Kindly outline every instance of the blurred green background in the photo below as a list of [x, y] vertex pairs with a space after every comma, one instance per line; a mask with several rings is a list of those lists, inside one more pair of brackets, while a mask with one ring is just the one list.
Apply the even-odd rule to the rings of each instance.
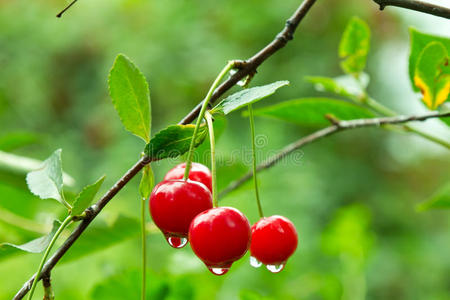
[[[178, 121], [203, 97], [216, 74], [229, 59], [247, 59], [272, 39], [301, 1], [290, 0], [208, 1], [108, 0], [79, 1], [61, 20], [54, 16], [68, 2], [52, 0], [33, 1], [17, 0], [0, 0], [0, 150], [24, 157], [42, 160], [57, 148], [63, 148], [63, 169], [76, 180], [67, 192], [78, 192], [81, 187], [106, 173], [107, 179], [100, 192], [106, 191], [138, 158], [144, 144], [124, 130], [108, 96], [107, 75], [116, 55], [123, 52], [136, 63], [148, 79], [152, 98], [153, 132]], [[174, 251], [150, 225], [148, 239], [149, 299], [450, 299], [449, 214], [444, 211], [417, 212], [414, 206], [425, 200], [450, 179], [450, 154], [446, 149], [414, 136], [369, 128], [344, 132], [308, 146], [259, 176], [265, 214], [281, 214], [295, 222], [299, 235], [299, 248], [279, 275], [250, 267], [248, 254], [234, 265], [226, 276], [212, 276], [188, 247]], [[370, 0], [320, 0], [301, 25], [293, 41], [259, 68], [253, 84], [264, 84], [279, 80], [289, 80], [292, 84], [256, 107], [294, 98], [319, 95], [303, 78], [307, 75], [340, 76], [337, 49], [340, 37], [347, 22], [354, 14], [367, 21], [372, 29], [372, 45], [367, 67], [371, 77], [370, 92], [383, 103], [404, 113], [425, 111], [417, 95], [412, 92], [407, 75], [408, 27], [413, 26], [424, 32], [444, 35], [450, 32], [449, 20], [394, 8], [381, 12]], [[140, 287], [140, 263], [138, 179], [134, 179], [111, 202], [52, 274], [56, 299], [138, 299]], [[0, 156], [0, 242], [23, 243], [44, 233], [55, 218], [63, 218], [64, 210], [57, 202], [33, 197], [25, 186], [25, 173], [5, 166], [11, 157]], [[238, 113], [231, 115], [218, 142], [219, 189], [249, 169], [249, 121]], [[18, 254], [0, 260], [0, 299], [9, 299], [36, 270], [41, 254]], [[259, 161], [312, 130], [278, 121], [256, 118], [256, 132], [265, 136], [264, 145], [258, 152]], [[258, 218], [252, 190], [250, 183], [225, 197], [220, 203], [240, 208], [253, 224]], [[159, 182], [166, 172], [181, 159], [154, 163], [155, 179]], [[448, 139], [448, 131], [436, 120], [419, 125]], [[34, 298], [43, 298], [40, 284]], [[207, 159], [199, 155], [198, 160], [208, 164]]]

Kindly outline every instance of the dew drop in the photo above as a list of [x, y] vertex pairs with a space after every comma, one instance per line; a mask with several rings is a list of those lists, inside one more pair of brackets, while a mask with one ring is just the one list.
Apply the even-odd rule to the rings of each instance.
[[257, 268], [261, 267], [262, 263], [254, 257], [252, 256], [250, 256], [250, 265], [253, 267]]
[[172, 236], [167, 235], [166, 238], [167, 241], [170, 246], [177, 249], [184, 247], [187, 243], [187, 238], [183, 238]]
[[226, 274], [229, 270], [229, 268], [220, 268], [208, 267], [209, 271], [215, 275], [219, 276], [222, 275]]
[[283, 262], [282, 264], [270, 265], [270, 264], [265, 267], [269, 270], [269, 271], [273, 273], [277, 273], [283, 270], [285, 265]]
[[237, 82], [237, 86], [238, 85], [242, 87], [245, 86], [246, 80], [247, 82], [247, 77], [244, 78]]

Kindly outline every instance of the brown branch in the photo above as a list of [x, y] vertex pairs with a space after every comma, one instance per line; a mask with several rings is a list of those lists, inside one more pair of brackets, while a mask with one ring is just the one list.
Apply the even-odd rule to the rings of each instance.
[[[330, 121], [333, 125], [317, 131], [298, 140], [286, 146], [277, 154], [270, 157], [257, 166], [257, 172], [267, 169], [273, 166], [278, 162], [291, 153], [301, 148], [306, 145], [314, 142], [322, 138], [333, 134], [342, 131], [355, 128], [375, 126], [404, 123], [412, 121], [422, 121], [433, 118], [439, 118], [450, 117], [450, 112], [440, 113], [435, 112], [416, 116], [400, 116], [379, 118], [361, 119], [346, 121], [340, 121], [334, 118]], [[240, 178], [232, 182], [224, 189], [220, 192], [219, 197], [223, 197], [230, 192], [236, 189], [252, 178], [254, 172], [250, 171]]]
[[433, 15], [445, 18], [450, 19], [450, 7], [441, 6], [427, 2], [419, 0], [373, 0], [380, 6], [380, 10], [383, 10], [387, 6], [395, 6], [408, 9], [417, 11]]
[[[287, 22], [283, 30], [277, 35], [275, 39], [250, 59], [242, 63], [241, 69], [219, 86], [215, 91], [211, 98], [210, 103], [212, 103], [231, 88], [240, 80], [246, 76], [255, 72], [258, 66], [273, 54], [286, 45], [288, 41], [293, 39], [293, 35], [298, 25], [316, 1], [317, 0], [304, 0], [294, 14]], [[61, 246], [45, 264], [42, 270], [39, 280], [48, 274], [65, 254], [104, 207], [142, 168], [151, 161], [145, 156], [137, 162], [123, 177], [119, 179], [113, 187], [95, 204], [86, 210], [86, 216]], [[33, 282], [35, 275], [33, 275], [14, 296], [13, 300], [22, 299], [28, 292]], [[202, 103], [199, 103], [196, 107], [179, 122], [179, 124], [185, 124], [189, 123], [197, 117]]]
[[53, 291], [51, 284], [51, 278], [50, 274], [46, 274], [46, 276], [42, 278], [43, 285], [44, 291], [44, 296], [43, 300], [53, 300], [55, 299]]

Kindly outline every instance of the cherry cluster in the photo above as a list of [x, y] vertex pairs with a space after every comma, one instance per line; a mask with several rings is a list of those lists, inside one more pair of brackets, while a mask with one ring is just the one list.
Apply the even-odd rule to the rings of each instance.
[[222, 275], [226, 273], [234, 262], [241, 258], [250, 249], [251, 256], [250, 260], [251, 266], [258, 267], [265, 263], [268, 270], [274, 273], [280, 272], [284, 267], [288, 258], [294, 253], [297, 247], [298, 239], [296, 230], [292, 222], [284, 217], [276, 215], [262, 218], [252, 226], [244, 214], [235, 208], [229, 207], [213, 207], [212, 194], [212, 176], [210, 170], [204, 165], [193, 162], [190, 170], [188, 180], [183, 180], [186, 164], [182, 163], [171, 169], [160, 183], [155, 186], [151, 194], [149, 203], [150, 213], [156, 226], [161, 230], [169, 244], [175, 248], [183, 248], [189, 240], [192, 250], [205, 264], [214, 275]]

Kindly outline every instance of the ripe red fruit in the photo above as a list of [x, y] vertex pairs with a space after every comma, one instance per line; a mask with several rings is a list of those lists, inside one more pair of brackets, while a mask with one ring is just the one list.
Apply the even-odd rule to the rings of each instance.
[[[204, 184], [212, 192], [212, 176], [210, 170], [205, 166], [199, 163], [192, 162], [189, 177], [190, 180], [200, 182]], [[183, 179], [185, 171], [186, 163], [181, 163], [173, 168], [165, 175], [164, 180]]]
[[156, 185], [151, 194], [149, 204], [151, 216], [157, 227], [161, 230], [169, 244], [175, 248], [180, 248], [186, 245], [189, 226], [194, 217], [206, 210], [212, 208], [212, 196], [209, 190], [202, 184], [198, 182], [189, 180], [188, 181], [180, 180], [165, 180]]
[[288, 219], [282, 216], [274, 215], [275, 216], [266, 217], [261, 219], [252, 226], [252, 237], [250, 249], [251, 255], [251, 265], [255, 267], [260, 267], [261, 263], [265, 264], [268, 270], [274, 273], [280, 272], [284, 267], [288, 258], [295, 252], [298, 242], [297, 232], [292, 222]]
[[239, 210], [229, 207], [221, 207], [211, 209], [202, 213], [195, 217], [190, 226], [189, 233], [189, 240], [193, 251], [205, 264], [212, 273], [216, 275], [222, 275], [226, 273], [234, 262], [243, 256], [247, 251], [250, 244], [251, 232], [249, 221]]

